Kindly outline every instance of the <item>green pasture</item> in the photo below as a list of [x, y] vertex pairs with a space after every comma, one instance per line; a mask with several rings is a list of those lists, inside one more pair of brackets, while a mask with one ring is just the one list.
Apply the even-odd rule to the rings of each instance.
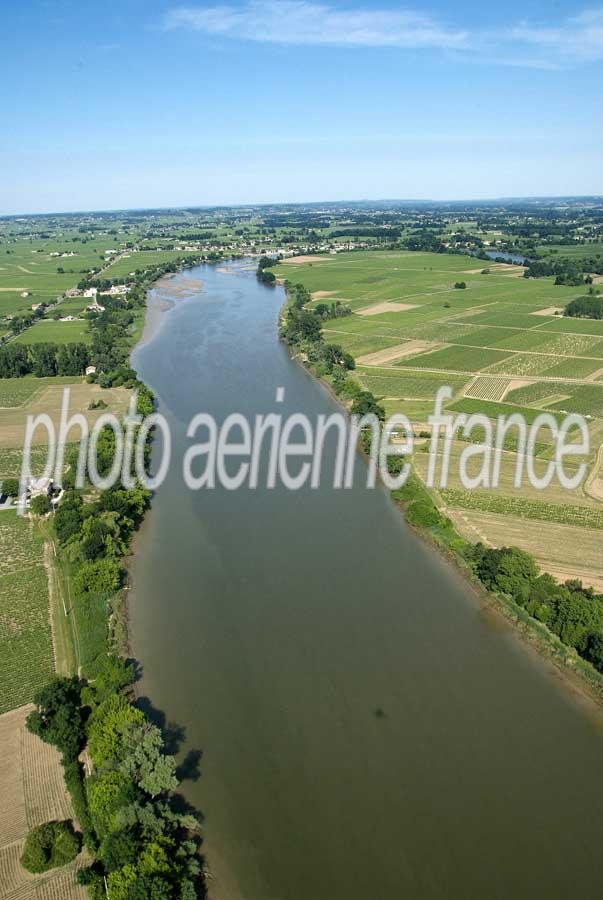
[[32, 325], [14, 339], [19, 343], [28, 344], [47, 342], [64, 343], [91, 343], [91, 335], [88, 323], [82, 320], [78, 320], [71, 322], [66, 322], [50, 320], [43, 320]]

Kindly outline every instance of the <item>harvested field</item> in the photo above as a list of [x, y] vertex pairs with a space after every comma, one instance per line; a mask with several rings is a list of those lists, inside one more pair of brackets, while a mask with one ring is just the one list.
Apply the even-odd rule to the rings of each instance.
[[[105, 389], [95, 384], [80, 383], [65, 386], [61, 385], [52, 385], [37, 393], [28, 404], [26, 409], [0, 409], [0, 447], [23, 447], [27, 416], [29, 414], [48, 413], [58, 431], [64, 389], [70, 388], [70, 413], [83, 412], [91, 426], [99, 416], [106, 412], [113, 412], [120, 416], [127, 410], [130, 394], [128, 390], [122, 387]], [[46, 429], [39, 427], [34, 434], [33, 444], [47, 443]], [[107, 405], [108, 409], [88, 410], [89, 403], [102, 399]], [[72, 430], [71, 439], [79, 438], [78, 430]]]
[[357, 315], [364, 316], [372, 316], [390, 312], [398, 312], [407, 311], [416, 308], [418, 304], [413, 304], [385, 301], [362, 309], [356, 310]]
[[550, 306], [543, 309], [538, 310], [531, 313], [532, 316], [548, 317], [563, 314], [563, 307]]
[[291, 257], [282, 260], [280, 264], [289, 265], [301, 265], [309, 263], [326, 261], [330, 257], [313, 255], [303, 255], [299, 256]]
[[406, 342], [383, 350], [361, 356], [357, 358], [358, 365], [373, 366], [381, 366], [389, 362], [430, 349], [437, 349], [438, 345], [428, 342], [415, 340]]
[[447, 513], [461, 533], [471, 541], [481, 540], [492, 546], [518, 546], [534, 555], [542, 570], [549, 572], [561, 580], [572, 578], [581, 579], [585, 585], [591, 585], [597, 590], [603, 590], [603, 557], [601, 553], [601, 534], [595, 530], [549, 522], [529, 522], [506, 515], [458, 509], [448, 509]]
[[86, 862], [83, 856], [68, 866], [37, 876], [28, 873], [19, 865], [24, 841], [29, 829], [46, 821], [72, 818], [71, 804], [65, 786], [58, 752], [29, 733], [25, 727], [25, 721], [31, 707], [22, 707], [0, 717], [0, 795], [3, 801], [0, 813], [0, 900], [86, 900], [86, 890], [75, 883], [75, 871]]

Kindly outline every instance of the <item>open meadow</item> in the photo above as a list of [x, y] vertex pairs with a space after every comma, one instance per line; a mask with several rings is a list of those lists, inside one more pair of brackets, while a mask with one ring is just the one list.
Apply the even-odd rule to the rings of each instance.
[[[346, 302], [354, 314], [324, 322], [324, 340], [342, 345], [356, 360], [355, 378], [381, 400], [388, 415], [401, 410], [423, 430], [439, 386], [452, 387], [451, 411], [484, 414], [494, 420], [500, 415], [521, 412], [530, 424], [542, 411], [550, 412], [560, 421], [567, 413], [579, 413], [587, 418], [591, 440], [588, 480], [571, 493], [556, 485], [541, 493], [530, 487], [514, 488], [513, 475], [517, 458], [512, 439], [505, 444], [499, 489], [467, 493], [456, 475], [451, 477], [447, 490], [434, 491], [436, 502], [451, 515], [459, 531], [472, 541], [481, 540], [488, 545], [515, 544], [533, 553], [542, 567], [561, 577], [580, 577], [598, 587], [603, 586], [603, 496], [601, 475], [603, 432], [603, 321], [566, 318], [555, 313], [586, 289], [556, 285], [553, 278], [524, 279], [522, 266], [487, 263], [468, 256], [403, 251], [343, 254], [283, 261], [275, 270], [278, 278], [302, 284], [313, 293], [313, 303]], [[538, 438], [537, 453], [543, 466], [554, 451], [544, 431]], [[425, 478], [427, 455], [417, 446], [414, 459], [418, 473]], [[466, 443], [453, 442], [451, 472], [458, 472], [458, 459]]]

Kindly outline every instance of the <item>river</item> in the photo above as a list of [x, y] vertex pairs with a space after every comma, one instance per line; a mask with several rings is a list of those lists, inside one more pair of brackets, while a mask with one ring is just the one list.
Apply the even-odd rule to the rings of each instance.
[[283, 289], [263, 287], [240, 263], [225, 268], [203, 266], [175, 278], [175, 298], [187, 279], [201, 279], [204, 287], [166, 313], [155, 336], [137, 348], [134, 361], [142, 379], [153, 387], [173, 432], [173, 464], [138, 537], [132, 570], [131, 627], [133, 650], [143, 669], [141, 692], [185, 731], [182, 754], [201, 751], [200, 772], [183, 783], [184, 794], [204, 814], [204, 849], [211, 873], [210, 894], [216, 900], [513, 900], [595, 898], [603, 888], [600, 859], [603, 824], [602, 739], [599, 728], [512, 633], [486, 616], [459, 575], [410, 531], [382, 488], [367, 490], [359, 481], [351, 491], [219, 490], [191, 493], [183, 485], [179, 463], [189, 443], [184, 431], [193, 413], [206, 410], [221, 419], [234, 410], [249, 415], [276, 410], [275, 389], [285, 387], [285, 411], [304, 411], [311, 417], [335, 410], [335, 402], [287, 353], [276, 336]]

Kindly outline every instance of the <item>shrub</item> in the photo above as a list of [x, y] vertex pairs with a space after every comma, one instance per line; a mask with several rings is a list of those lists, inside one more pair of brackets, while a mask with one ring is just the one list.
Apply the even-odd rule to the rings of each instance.
[[463, 281], [459, 281], [461, 282], [456, 282], [454, 286], [456, 290], [457, 289], [466, 289], [466, 283]]
[[425, 527], [435, 527], [441, 523], [441, 517], [437, 509], [432, 505], [423, 501], [414, 501], [408, 508], [406, 514], [407, 521], [413, 525]]
[[40, 516], [46, 515], [50, 511], [51, 505], [48, 496], [44, 494], [39, 494], [31, 500], [30, 508], [33, 514]]
[[11, 497], [16, 497], [19, 493], [19, 483], [18, 479], [13, 478], [9, 478], [2, 481], [2, 493], [3, 493]]
[[92, 561], [85, 561], [78, 570], [74, 580], [76, 588], [81, 594], [110, 594], [118, 589], [120, 582], [120, 566], [115, 560], [105, 558]]
[[56, 746], [66, 760], [75, 759], [81, 748], [84, 735], [82, 715], [80, 707], [80, 683], [76, 675], [70, 678], [56, 677], [33, 698], [36, 708], [28, 717], [26, 722], [28, 730], [46, 742]]
[[28, 871], [35, 874], [45, 872], [53, 868], [65, 865], [75, 859], [81, 849], [81, 838], [74, 830], [71, 821], [61, 821], [45, 823], [31, 830], [27, 837], [21, 859], [22, 866]]
[[70, 795], [75, 816], [82, 830], [85, 846], [93, 854], [98, 850], [98, 842], [95, 835], [92, 820], [88, 808], [84, 785], [84, 777], [82, 767], [78, 761], [63, 762], [65, 783]]

